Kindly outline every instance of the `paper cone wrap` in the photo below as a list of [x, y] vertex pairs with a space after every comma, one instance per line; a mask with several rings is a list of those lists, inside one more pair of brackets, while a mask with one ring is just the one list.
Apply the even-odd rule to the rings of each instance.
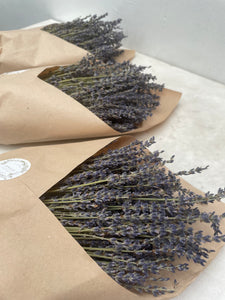
[[[21, 148], [21, 149], [9, 152], [0, 156], [0, 163], [4, 160], [15, 158], [28, 160], [31, 165], [30, 170], [20, 176], [13, 179], [0, 181], [0, 241], [0, 299], [9, 300], [13, 299], [22, 300], [117, 300], [139, 300], [144, 299], [152, 300], [156, 298], [149, 294], [137, 295], [127, 290], [118, 284], [103, 271], [88, 255], [64, 228], [39, 198], [45, 192], [63, 178], [86, 159], [105, 147], [117, 148], [130, 142], [133, 138], [127, 137], [111, 138], [82, 142]], [[190, 268], [187, 272], [168, 273], [172, 280], [167, 283], [169, 287], [173, 287], [173, 278], [177, 278], [178, 284], [174, 294], [169, 294], [157, 297], [158, 300], [167, 299], [174, 297], [182, 292], [197, 276], [204, 269], [201, 265], [190, 263]], [[214, 211], [220, 214], [225, 211], [225, 205], [219, 202], [209, 205], [201, 205], [202, 209]], [[223, 243], [210, 243], [209, 247], [217, 252], [210, 254], [207, 264], [215, 257]], [[211, 230], [207, 224], [199, 224], [194, 224], [195, 230], [203, 229], [205, 234], [212, 234]], [[183, 180], [182, 184], [195, 192], [201, 193]], [[225, 231], [224, 221], [221, 226], [221, 231]], [[187, 262], [183, 257], [178, 263]]]
[[0, 76], [0, 144], [16, 144], [36, 142], [77, 139], [85, 139], [89, 138], [113, 136], [125, 134], [141, 132], [151, 128], [166, 120], [176, 107], [182, 94], [173, 90], [165, 89], [159, 94], [160, 98], [160, 105], [153, 111], [153, 115], [141, 123], [138, 129], [132, 130], [125, 133], [121, 133], [113, 129], [89, 110], [77, 101], [57, 88], [47, 83], [38, 77], [51, 70], [51, 68], [40, 67], [28, 70], [18, 74], [5, 74]]
[[[42, 30], [41, 28], [36, 28], [34, 29], [22, 30], [0, 31], [0, 74], [2, 73], [38, 67], [42, 66], [63, 65], [73, 64], [81, 60], [89, 52], [54, 35]], [[135, 50], [126, 50], [115, 59], [119, 62], [121, 62], [133, 59], [135, 55]]]

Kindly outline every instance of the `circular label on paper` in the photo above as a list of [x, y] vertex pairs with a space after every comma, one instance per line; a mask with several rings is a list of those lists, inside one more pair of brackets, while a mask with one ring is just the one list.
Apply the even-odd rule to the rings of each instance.
[[30, 168], [31, 167], [31, 163], [27, 160], [19, 158], [11, 158], [13, 159], [8, 159], [0, 161], [0, 180], [9, 180], [20, 176], [27, 172]]

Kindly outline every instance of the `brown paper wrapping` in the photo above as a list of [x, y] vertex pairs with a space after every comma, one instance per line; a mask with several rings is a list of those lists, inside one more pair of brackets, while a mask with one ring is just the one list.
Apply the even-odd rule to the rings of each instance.
[[[92, 138], [121, 135], [121, 133], [113, 129], [89, 110], [78, 102], [55, 87], [40, 79], [38, 75], [49, 70], [42, 67], [28, 70], [18, 74], [4, 74], [0, 76], [0, 144], [13, 144], [59, 140]], [[138, 129], [126, 132], [125, 134], [140, 132], [144, 131], [164, 121], [172, 112], [175, 108], [182, 94], [165, 88], [160, 94], [160, 104], [153, 113], [153, 116], [147, 118]]]
[[[9, 152], [0, 156], [0, 160], [11, 158], [21, 158], [29, 160], [31, 164], [30, 170], [22, 176], [6, 181], [0, 181], [0, 241], [0, 300], [10, 300], [14, 299], [21, 300], [101, 300], [137, 300], [145, 299], [152, 300], [156, 298], [151, 295], [145, 294], [141, 296], [136, 295], [120, 286], [101, 269], [86, 253], [79, 244], [75, 241], [43, 203], [38, 199], [41, 195], [83, 161], [116, 139], [117, 138], [108, 138], [99, 140], [44, 146], [29, 147]], [[175, 293], [157, 297], [159, 300], [172, 298], [181, 293], [196, 277], [204, 268], [199, 264], [190, 263], [189, 271], [170, 274], [172, 278], [177, 278], [178, 282]], [[200, 205], [205, 210], [214, 210], [219, 214], [225, 211], [224, 203], [218, 202], [210, 205]], [[118, 139], [112, 147], [118, 147], [126, 144], [132, 140], [130, 137], [123, 137]], [[223, 244], [211, 243], [209, 247], [215, 249], [216, 253], [211, 253], [207, 265], [216, 255]], [[202, 228], [206, 234], [211, 232], [206, 224], [194, 224], [196, 230]], [[199, 192], [183, 180], [183, 185], [194, 191]], [[221, 229], [224, 233], [225, 225], [223, 221]], [[186, 262], [183, 258], [179, 263]]]
[[[39, 28], [34, 28], [36, 29], [4, 31], [0, 31], [0, 74], [2, 73], [26, 69], [43, 66], [62, 65], [72, 64], [77, 62], [87, 55], [87, 51], [49, 33], [44, 31]], [[135, 50], [125, 50], [116, 60], [119, 62], [130, 60], [135, 56]]]

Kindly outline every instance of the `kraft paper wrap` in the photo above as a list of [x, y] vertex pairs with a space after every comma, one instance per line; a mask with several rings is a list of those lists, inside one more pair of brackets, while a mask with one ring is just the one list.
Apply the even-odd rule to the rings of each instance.
[[[88, 109], [68, 95], [38, 77], [39, 73], [45, 74], [51, 70], [51, 68], [40, 67], [28, 70], [18, 74], [6, 74], [0, 75], [0, 144], [13, 144], [74, 139], [80, 139], [121, 135], [121, 133], [113, 129]], [[138, 129], [126, 132], [125, 134], [141, 132], [161, 123], [173, 112], [182, 94], [165, 88], [163, 92], [159, 93], [160, 99], [160, 105], [153, 111], [153, 115], [145, 120]]]
[[[21, 158], [29, 160], [31, 164], [30, 170], [22, 176], [6, 181], [0, 181], [0, 241], [0, 300], [7, 300], [91, 300], [139, 300], [143, 299], [150, 300], [156, 299], [160, 300], [172, 298], [181, 293], [196, 277], [205, 267], [190, 262], [190, 269], [185, 272], [169, 273], [172, 279], [176, 277], [178, 282], [175, 293], [162, 296], [156, 298], [151, 295], [146, 294], [139, 296], [127, 290], [119, 285], [102, 270], [86, 253], [79, 244], [75, 241], [43, 203], [39, 200], [40, 196], [81, 163], [107, 145], [114, 148], [122, 146], [130, 142], [133, 138], [127, 137], [111, 138], [83, 142], [21, 148], [7, 153], [0, 156], [0, 160], [11, 158]], [[204, 211], [215, 211], [219, 214], [225, 211], [225, 205], [219, 202], [209, 205], [200, 205]], [[211, 253], [207, 264], [215, 257], [223, 243], [211, 243], [208, 248], [215, 249], [216, 253]], [[211, 230], [207, 224], [195, 224], [195, 230], [202, 228], [207, 235]], [[182, 179], [183, 185], [200, 194], [200, 192]], [[223, 221], [221, 229], [224, 233], [225, 225]], [[182, 259], [177, 263], [184, 263], [186, 259]], [[173, 280], [167, 284], [173, 287]], [[114, 141], [114, 145], [108, 145]]]
[[[0, 74], [2, 73], [26, 69], [43, 66], [74, 64], [82, 59], [81, 58], [87, 55], [87, 51], [49, 33], [44, 31], [39, 28], [34, 28], [36, 29], [4, 31], [0, 31]], [[125, 50], [122, 54], [118, 56], [116, 60], [119, 62], [130, 60], [134, 58], [135, 54], [135, 50]]]

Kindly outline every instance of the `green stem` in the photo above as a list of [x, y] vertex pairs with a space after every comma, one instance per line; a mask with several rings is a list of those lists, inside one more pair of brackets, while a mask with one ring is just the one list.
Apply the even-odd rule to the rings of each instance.
[[[58, 201], [53, 202], [55, 201], [45, 203], [47, 202], [44, 203], [46, 204], [59, 204], [57, 203], [62, 204], [66, 203], [64, 204], [70, 203], [68, 204], [75, 203], [81, 203], [85, 201], [93, 201], [96, 199], [82, 199], [78, 200], [74, 200], [66, 201], [62, 201], [56, 202]], [[51, 207], [54, 208], [54, 206]]]
[[78, 34], [83, 32], [86, 31], [87, 27], [85, 30], [85, 28], [82, 30], [77, 30], [73, 28], [69, 29], [69, 31], [72, 31], [66, 34], [60, 35], [59, 33], [60, 38], [62, 38], [73, 35], [75, 36], [75, 34]]
[[87, 252], [88, 255], [92, 257], [94, 257], [106, 259], [115, 261], [128, 262], [126, 260], [118, 259], [113, 258], [115, 257], [110, 257], [102, 255], [100, 255], [93, 253]]
[[[82, 247], [86, 250], [92, 251], [96, 251], [111, 252], [115, 252], [118, 251], [114, 248], [100, 248], [86, 247]], [[120, 252], [133, 253], [134, 253], [134, 251], [124, 250], [120, 250]]]
[[110, 241], [110, 239], [105, 238], [93, 235], [87, 234], [71, 233], [70, 234], [76, 239], [84, 239], [103, 240]]
[[102, 258], [105, 259], [114, 260], [113, 257], [109, 257], [101, 255], [98, 255], [93, 253], [87, 252], [88, 255], [92, 257]]
[[[100, 75], [98, 76], [93, 76], [83, 77], [79, 77], [71, 78], [58, 81], [61, 82], [65, 82], [70, 81], [74, 79], [82, 81], [86, 80], [84, 81], [91, 81], [93, 79], [103, 78], [107, 78], [110, 76]], [[57, 75], [57, 77], [61, 76], [65, 76], [65, 74], [60, 74], [62, 75]], [[69, 72], [72, 73], [74, 72]]]
[[[142, 286], [134, 285], [136, 286], [132, 286], [133, 289], [138, 290], [142, 289], [143, 290], [148, 293], [150, 292], [148, 291], [152, 291], [156, 290], [165, 292], [169, 293], [173, 293], [176, 291], [173, 289], [169, 289], [161, 287], [151, 288], [146, 287]], [[124, 285], [124, 287], [127, 287], [128, 289], [132, 288], [128, 285], [129, 286]]]
[[[42, 202], [44, 202], [46, 204], [51, 204], [66, 203], [72, 203], [77, 201], [75, 200], [80, 200], [84, 201], [84, 200], [80, 198], [66, 197], [64, 198], [56, 198], [56, 200], [55, 201], [51, 199], [43, 199]], [[70, 199], [72, 200], [69, 200]], [[58, 201], [59, 200], [61, 201]]]
[[92, 230], [90, 229], [82, 229], [78, 227], [64, 227], [69, 233], [78, 232], [76, 233], [88, 232], [92, 232]]
[[[99, 248], [87, 247], [83, 247], [85, 250], [94, 251], [110, 252], [117, 252], [119, 251], [114, 248]], [[121, 250], [118, 252], [131, 253], [135, 254], [135, 251], [127, 250]], [[144, 252], [142, 253], [149, 252], [148, 250], [147, 250], [138, 250], [138, 252]]]
[[98, 181], [86, 183], [78, 185], [76, 185], [68, 187], [64, 187], [61, 189], [52, 189], [51, 192], [62, 192], [73, 189], [86, 186], [94, 185], [102, 183], [105, 183], [109, 181], [107, 180], [98, 180]]
[[[58, 198], [57, 201], [53, 201], [50, 199], [46, 199], [42, 201], [46, 204], [47, 204], [70, 203], [74, 203], [88, 201], [95, 201], [95, 199], [93, 198], [88, 199], [74, 198], [73, 200], [73, 197], [68, 197], [66, 198]], [[172, 198], [167, 199], [163, 198], [144, 198], [138, 197], [134, 198], [131, 196], [122, 196], [120, 197], [115, 197], [114, 200], [129, 199], [127, 200], [136, 201], [171, 201], [175, 201], [180, 199]], [[62, 201], [58, 201], [58, 199], [61, 200], [63, 200]], [[67, 201], [63, 201], [64, 199]], [[70, 199], [72, 200], [69, 200]]]
[[63, 215], [59, 216], [63, 219], [67, 219], [65, 220], [69, 219], [78, 220], [85, 220], [88, 219], [86, 220], [91, 219], [98, 219], [98, 217], [83, 217], [69, 216], [61, 216]]

